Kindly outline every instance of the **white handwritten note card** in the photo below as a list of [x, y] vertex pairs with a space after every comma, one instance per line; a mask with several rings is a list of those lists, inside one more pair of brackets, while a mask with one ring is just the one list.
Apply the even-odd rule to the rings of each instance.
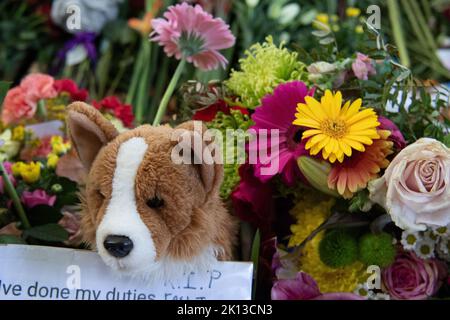
[[83, 300], [189, 300], [210, 299], [225, 300], [229, 299], [246, 300], [251, 299], [252, 277], [253, 267], [251, 263], [243, 262], [219, 262], [210, 269], [200, 272], [195, 270], [182, 274], [176, 279], [151, 285], [139, 279], [119, 277], [103, 263], [97, 253], [88, 251], [39, 246], [11, 245], [0, 245], [0, 299], [17, 299], [28, 300], [32, 299]]

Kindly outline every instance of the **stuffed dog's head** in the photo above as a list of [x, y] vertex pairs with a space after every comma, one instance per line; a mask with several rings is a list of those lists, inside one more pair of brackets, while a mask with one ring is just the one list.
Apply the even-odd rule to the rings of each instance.
[[221, 204], [218, 193], [223, 174], [223, 167], [218, 164], [178, 164], [173, 162], [171, 157], [174, 147], [178, 142], [172, 138], [175, 129], [184, 129], [188, 132], [192, 132], [193, 123], [189, 122], [174, 129], [167, 126], [154, 127], [147, 125], [119, 134], [111, 123], [104, 118], [96, 109], [84, 103], [76, 102], [69, 107], [67, 122], [71, 139], [80, 159], [88, 173], [85, 190], [82, 200], [83, 212], [82, 228], [85, 240], [95, 248], [107, 265], [125, 274], [151, 276], [163, 273], [167, 274], [169, 269], [178, 269], [184, 265], [207, 264], [216, 259], [216, 253], [220, 252], [222, 258], [229, 258], [231, 254], [232, 239], [234, 235], [234, 224]]

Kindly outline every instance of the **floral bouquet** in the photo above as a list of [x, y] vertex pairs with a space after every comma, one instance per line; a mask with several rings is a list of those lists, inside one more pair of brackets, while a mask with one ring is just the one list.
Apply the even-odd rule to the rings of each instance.
[[[271, 37], [250, 47], [228, 79], [221, 83], [200, 84], [192, 81], [182, 86], [181, 94], [194, 120], [206, 121], [208, 127], [224, 133], [230, 130], [245, 140], [244, 161], [239, 161], [239, 153], [228, 140], [222, 146], [225, 157], [236, 161], [225, 162], [225, 181], [220, 192], [223, 198], [230, 201], [234, 212], [243, 222], [241, 231], [242, 259], [253, 258], [258, 270], [257, 296], [275, 299], [423, 299], [449, 296], [450, 176], [449, 95], [447, 89], [434, 82], [418, 80], [394, 58], [396, 53], [369, 24], [365, 33], [367, 47], [362, 51], [349, 55], [338, 50], [333, 32], [325, 23], [318, 21], [320, 28], [314, 35], [321, 44], [313, 55], [300, 49], [296, 53], [282, 45], [276, 45]], [[248, 235], [254, 235], [253, 245], [249, 248]]]
[[[0, 179], [0, 243], [17, 243], [80, 246], [81, 242], [78, 190], [85, 177], [83, 169], [67, 137], [65, 123], [66, 106], [74, 101], [89, 101], [89, 94], [86, 90], [78, 88], [75, 82], [69, 79], [56, 80], [51, 76], [43, 74], [30, 74], [21, 81], [19, 85], [7, 91], [3, 104], [1, 116], [0, 155], [2, 175]], [[134, 120], [131, 106], [121, 103], [118, 97], [111, 96], [99, 101], [90, 101], [98, 109], [121, 131], [133, 125]]]

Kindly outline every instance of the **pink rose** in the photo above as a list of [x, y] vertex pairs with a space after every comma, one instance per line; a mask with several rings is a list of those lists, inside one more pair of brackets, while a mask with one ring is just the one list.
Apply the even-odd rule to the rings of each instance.
[[368, 56], [358, 52], [355, 60], [352, 65], [352, 69], [356, 77], [361, 80], [368, 80], [368, 76], [371, 75], [375, 75], [376, 71], [373, 65], [372, 64], [372, 60]]
[[397, 226], [404, 230], [425, 231], [428, 226], [436, 227], [447, 226], [450, 222], [450, 150], [443, 144], [436, 140], [428, 138], [422, 138], [402, 150], [392, 161], [382, 177], [369, 183], [370, 199], [374, 202], [379, 204], [385, 208]]
[[434, 295], [437, 291], [445, 278], [447, 273], [446, 266], [438, 260], [423, 260], [419, 258], [412, 252], [403, 251], [398, 255], [394, 263], [387, 268], [383, 270], [382, 276], [384, 289], [390, 294], [393, 299], [400, 300], [421, 300], [426, 299]]
[[271, 295], [271, 300], [364, 300], [364, 298], [358, 295], [351, 293], [328, 293], [322, 294], [319, 289], [317, 284], [313, 278], [304, 272], [299, 272], [295, 279], [284, 279], [276, 281], [272, 288]]
[[20, 87], [16, 87], [9, 90], [4, 100], [2, 114], [1, 116], [3, 124], [8, 125], [20, 122], [23, 119], [29, 119], [33, 117], [36, 111], [36, 104], [31, 104], [27, 103], [25, 91]]
[[54, 78], [48, 75], [37, 73], [35, 74], [31, 74], [26, 77], [21, 81], [20, 86], [26, 94], [26, 99], [29, 104], [37, 103], [41, 99], [46, 99], [53, 98], [58, 94], [54, 87]]
[[30, 208], [30, 209], [38, 205], [42, 205], [53, 206], [56, 200], [56, 196], [52, 196], [48, 195], [45, 191], [41, 189], [38, 189], [32, 192], [28, 191], [23, 191], [21, 199], [23, 203], [24, 203], [26, 207]]

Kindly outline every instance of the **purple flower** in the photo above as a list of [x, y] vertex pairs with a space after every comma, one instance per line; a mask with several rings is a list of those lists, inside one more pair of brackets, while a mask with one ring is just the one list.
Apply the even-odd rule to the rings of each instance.
[[[281, 174], [284, 183], [289, 186], [294, 185], [297, 179], [302, 176], [297, 164], [296, 160], [299, 156], [309, 154], [305, 149], [305, 140], [301, 141], [301, 128], [293, 124], [298, 103], [304, 103], [304, 97], [313, 95], [313, 90], [308, 90], [307, 86], [298, 80], [278, 85], [275, 89], [272, 95], [266, 95], [262, 100], [262, 105], [255, 110], [252, 119], [256, 124], [250, 128], [255, 130], [258, 139], [251, 140], [249, 144], [249, 152], [258, 154], [257, 161], [255, 168], [255, 176], [265, 183], [277, 174]], [[279, 139], [272, 139], [271, 132], [272, 129], [279, 130]], [[267, 135], [267, 142], [261, 144], [261, 138]], [[275, 164], [275, 170], [271, 170], [267, 174], [267, 169], [272, 168]]]
[[51, 196], [46, 193], [45, 190], [39, 189], [36, 190], [32, 192], [28, 191], [23, 191], [21, 199], [23, 203], [24, 203], [26, 207], [30, 208], [30, 209], [38, 205], [42, 205], [53, 206], [56, 200], [56, 196]]
[[375, 75], [376, 71], [372, 63], [372, 58], [371, 60], [368, 56], [358, 52], [355, 60], [352, 65], [352, 69], [356, 77], [361, 80], [368, 80], [368, 76], [371, 75]]
[[328, 293], [322, 294], [319, 289], [317, 284], [313, 278], [304, 272], [299, 272], [295, 279], [285, 279], [276, 281], [272, 288], [271, 295], [272, 300], [364, 300], [364, 298], [358, 295], [351, 293]]

